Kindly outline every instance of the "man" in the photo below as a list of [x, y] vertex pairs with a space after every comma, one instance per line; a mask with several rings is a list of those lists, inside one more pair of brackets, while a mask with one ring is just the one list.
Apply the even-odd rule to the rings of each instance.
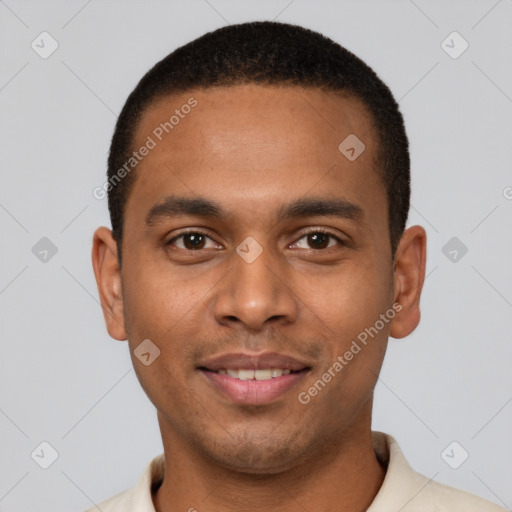
[[129, 97], [118, 120], [111, 146], [106, 187], [113, 229], [99, 228], [93, 237], [93, 265], [109, 334], [117, 340], [128, 340], [135, 370], [144, 390], [157, 409], [165, 453], [152, 461], [135, 487], [99, 505], [103, 512], [245, 511], [294, 510], [397, 512], [497, 511], [503, 509], [469, 494], [429, 480], [410, 469], [393, 437], [371, 430], [373, 392], [390, 336], [401, 339], [415, 330], [420, 318], [419, 301], [425, 273], [426, 233], [420, 226], [405, 228], [409, 206], [410, 187], [408, 143], [402, 118], [392, 94], [369, 67], [351, 53], [321, 35], [299, 27], [268, 21], [226, 27], [208, 34], [174, 51], [146, 74]]

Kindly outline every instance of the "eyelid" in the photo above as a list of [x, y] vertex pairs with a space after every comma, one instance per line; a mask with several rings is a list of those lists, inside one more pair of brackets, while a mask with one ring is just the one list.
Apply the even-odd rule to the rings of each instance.
[[[332, 238], [337, 241], [339, 245], [344, 246], [348, 244], [348, 242], [344, 240], [339, 236], [328, 229], [323, 227], [309, 227], [302, 231], [291, 245], [295, 245], [303, 238], [313, 233], [322, 233]], [[206, 230], [199, 228], [187, 228], [174, 236], [165, 243], [165, 245], [170, 245], [178, 239], [188, 234], [199, 234], [209, 239], [219, 245]], [[315, 249], [311, 248], [310, 251], [319, 252], [325, 251], [328, 249]], [[199, 252], [204, 249], [193, 250], [183, 249], [192, 252]]]

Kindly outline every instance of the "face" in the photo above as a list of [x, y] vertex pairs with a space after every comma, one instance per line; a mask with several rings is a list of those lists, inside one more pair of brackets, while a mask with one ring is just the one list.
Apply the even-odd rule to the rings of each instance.
[[[397, 275], [391, 256], [385, 188], [375, 168], [376, 142], [369, 113], [358, 100], [308, 88], [243, 85], [234, 87], [195, 90], [161, 99], [147, 110], [137, 129], [134, 149], [155, 144], [137, 166], [135, 178], [125, 209], [121, 271], [116, 264], [115, 245], [105, 227], [95, 235], [95, 268], [109, 331], [116, 339], [128, 338], [137, 377], [158, 411], [164, 443], [172, 441], [213, 462], [242, 472], [275, 473], [332, 450], [341, 441], [370, 428], [372, 395], [391, 330], [401, 322], [416, 325], [407, 307], [399, 314], [393, 306], [410, 281]], [[348, 135], [355, 134], [366, 148], [355, 160], [350, 160], [337, 148]], [[139, 344], [149, 339], [151, 348], [142, 363], [136, 355]], [[161, 128], [178, 109], [170, 129]], [[395, 327], [398, 338], [405, 332]], [[157, 346], [160, 356], [151, 355]]]

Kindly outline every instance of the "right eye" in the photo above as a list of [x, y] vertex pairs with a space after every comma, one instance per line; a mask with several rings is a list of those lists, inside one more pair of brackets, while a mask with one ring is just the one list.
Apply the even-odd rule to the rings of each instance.
[[191, 230], [180, 234], [174, 237], [165, 244], [166, 246], [171, 245], [179, 249], [191, 251], [196, 251], [206, 249], [206, 245], [208, 240], [214, 242], [212, 238], [205, 233], [201, 231]]

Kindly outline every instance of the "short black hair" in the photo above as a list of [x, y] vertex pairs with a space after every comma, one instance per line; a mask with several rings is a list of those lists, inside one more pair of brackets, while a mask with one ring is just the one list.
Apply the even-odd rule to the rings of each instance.
[[302, 87], [315, 88], [356, 97], [364, 103], [371, 115], [378, 143], [377, 168], [387, 191], [390, 241], [393, 256], [406, 224], [410, 201], [410, 161], [407, 136], [402, 115], [390, 90], [370, 67], [351, 52], [321, 34], [299, 26], [276, 22], [259, 21], [227, 26], [208, 33], [178, 48], [152, 67], [142, 78], [129, 96], [118, 118], [110, 147], [107, 176], [112, 186], [108, 190], [108, 202], [114, 238], [117, 242], [119, 259], [121, 264], [121, 246], [125, 205], [134, 179], [134, 173], [124, 173], [121, 181], [118, 173], [132, 156], [135, 131], [144, 112], [154, 102], [167, 95], [193, 89], [217, 86], [231, 86], [249, 83], [265, 85], [293, 85]]

